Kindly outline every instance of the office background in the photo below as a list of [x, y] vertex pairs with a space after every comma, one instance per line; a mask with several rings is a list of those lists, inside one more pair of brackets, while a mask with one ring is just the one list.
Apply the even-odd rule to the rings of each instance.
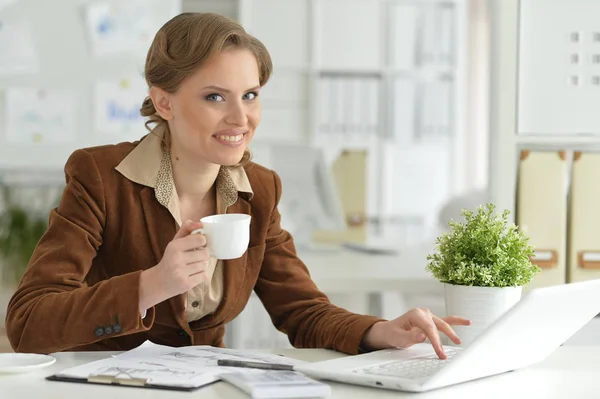
[[[297, 238], [301, 256], [333, 302], [350, 310], [392, 317], [412, 306], [430, 307], [436, 313], [445, 313], [441, 291], [424, 273], [425, 257], [448, 220], [459, 217], [460, 209], [491, 201], [512, 212], [516, 222], [527, 224], [540, 258], [547, 266], [531, 285], [545, 285], [597, 277], [600, 246], [591, 233], [600, 221], [593, 204], [598, 195], [593, 183], [598, 157], [587, 150], [596, 145], [600, 122], [590, 107], [600, 86], [600, 26], [592, 18], [594, 6], [582, 1], [494, 0], [134, 0], [126, 2], [107, 0], [0, 0], [0, 181], [13, 197], [2, 196], [0, 212], [17, 202], [31, 218], [44, 218], [57, 200], [63, 183], [62, 166], [75, 148], [139, 139], [145, 132], [142, 119], [137, 112], [147, 89], [141, 76], [146, 50], [155, 31], [178, 12], [217, 12], [232, 17], [266, 44], [274, 60], [274, 75], [262, 92], [263, 118], [251, 147], [256, 161], [281, 172], [284, 184], [283, 223]], [[227, 339], [231, 346], [249, 348], [289, 345], [283, 335], [274, 330], [259, 301], [254, 297], [242, 315], [229, 327]], [[292, 170], [281, 160], [302, 152], [309, 166], [303, 171]], [[13, 284], [5, 278], [0, 291], [0, 327]], [[570, 9], [560, 30], [538, 15], [558, 15]], [[561, 46], [538, 45], [547, 35]]]

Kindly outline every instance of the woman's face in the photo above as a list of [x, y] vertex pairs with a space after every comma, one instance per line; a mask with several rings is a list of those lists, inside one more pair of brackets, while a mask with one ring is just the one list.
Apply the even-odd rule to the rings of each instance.
[[184, 80], [177, 92], [169, 95], [171, 114], [170, 124], [172, 148], [175, 156], [183, 155], [216, 164], [230, 166], [238, 163], [253, 137], [261, 115], [261, 106], [258, 94], [260, 90], [258, 65], [255, 57], [250, 51], [237, 49], [227, 49], [218, 54], [209, 62]]

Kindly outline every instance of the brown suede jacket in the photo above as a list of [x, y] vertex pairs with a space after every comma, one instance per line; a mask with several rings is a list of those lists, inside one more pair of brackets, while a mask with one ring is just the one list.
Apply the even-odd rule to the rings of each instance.
[[239, 259], [223, 261], [223, 286], [220, 301], [214, 312], [189, 323], [186, 317], [186, 293], [155, 305], [142, 319], [138, 307], [140, 273], [160, 262], [166, 246], [176, 234], [177, 224], [157, 189], [131, 180], [117, 170], [118, 165], [150, 134], [138, 142], [82, 149], [74, 152], [65, 165], [66, 185], [60, 204], [51, 211], [48, 229], [38, 244], [27, 270], [9, 304], [6, 321], [8, 337], [15, 351], [42, 353], [89, 350], [129, 350], [148, 340], [168, 346], [203, 345], [223, 346], [224, 326], [243, 310], [253, 290], [263, 303], [277, 329], [287, 334], [292, 345], [299, 348], [328, 348], [351, 354], [357, 353], [364, 334], [379, 318], [355, 314], [332, 305], [311, 279], [307, 268], [297, 256], [292, 237], [280, 227], [280, 215], [277, 208], [282, 189], [280, 180], [275, 172], [253, 163], [243, 167], [253, 195], [238, 195], [227, 209], [227, 213], [243, 213], [252, 215], [250, 242], [246, 253]]

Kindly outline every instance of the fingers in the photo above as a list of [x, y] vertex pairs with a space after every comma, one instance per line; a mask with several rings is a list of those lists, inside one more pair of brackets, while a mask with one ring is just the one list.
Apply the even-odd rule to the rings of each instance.
[[420, 327], [429, 339], [436, 353], [440, 359], [446, 359], [447, 357], [443, 349], [439, 332], [443, 332], [447, 336], [456, 344], [461, 344], [461, 339], [450, 325], [469, 325], [471, 324], [470, 320], [454, 316], [451, 316], [440, 318], [434, 315], [427, 309], [418, 309], [421, 311], [423, 322], [427, 327]]
[[411, 331], [412, 337], [412, 341], [415, 343], [423, 343], [426, 339], [427, 338], [424, 332], [419, 328], [413, 328]]
[[198, 222], [194, 222], [190, 220], [186, 220], [182, 225], [175, 235], [173, 239], [174, 240], [185, 237], [191, 234], [191, 232], [197, 229], [202, 227], [202, 223]]
[[172, 245], [175, 250], [183, 252], [187, 251], [191, 251], [196, 249], [205, 247], [207, 242], [206, 237], [202, 234], [195, 234], [191, 235], [188, 235], [179, 239], [172, 241]]
[[461, 342], [460, 338], [452, 328], [448, 322], [436, 316], [432, 316], [434, 322], [438, 330], [441, 331], [447, 336], [456, 344], [460, 344]]
[[423, 325], [418, 327], [423, 330], [423, 332], [429, 340], [435, 351], [437, 355], [440, 359], [446, 359], [447, 357], [443, 349], [440, 336], [437, 327], [430, 316], [428, 319], [424, 318], [422, 324]]
[[203, 261], [195, 263], [186, 266], [185, 268], [185, 272], [188, 276], [192, 277], [200, 274], [204, 275], [201, 277], [204, 278], [204, 277], [208, 263], [208, 261]]
[[[434, 317], [428, 309], [420, 309], [413, 309], [408, 313], [410, 324], [420, 330], [429, 340], [437, 355], [441, 359], [445, 359], [447, 358], [442, 346], [441, 339], [439, 334], [438, 327], [434, 321], [433, 317]], [[415, 334], [415, 338], [422, 338], [417, 331]], [[417, 341], [422, 343], [425, 339]]]
[[401, 348], [407, 348], [418, 343], [424, 342], [427, 338], [425, 334], [419, 327], [413, 327], [409, 330], [401, 329], [400, 330], [396, 329], [391, 337], [391, 341], [389, 343], [392, 347]]
[[452, 325], [457, 325], [466, 326], [471, 324], [470, 320], [454, 316], [450, 316], [446, 317], [440, 318], [449, 324]]
[[184, 273], [189, 276], [193, 276], [197, 274], [202, 273], [206, 270], [210, 256], [207, 249], [203, 248], [197, 248], [197, 249], [189, 251], [184, 252], [183, 255], [184, 263], [185, 261]]
[[201, 248], [206, 246], [207, 244], [207, 240], [205, 235], [203, 234], [194, 234], [199, 237], [199, 241], [200, 243], [199, 247], [195, 247], [197, 248]]
[[203, 248], [200, 248], [195, 250], [187, 251], [182, 254], [182, 258], [183, 262], [187, 265], [208, 261], [210, 259], [210, 255], [207, 249]]
[[447, 336], [456, 344], [461, 344], [461, 341], [451, 325], [471, 325], [470, 320], [454, 316], [440, 318], [434, 315], [427, 309], [414, 308], [405, 314], [392, 322], [394, 332], [390, 341], [388, 341], [392, 346], [406, 348], [418, 343], [422, 343], [428, 338], [439, 359], [447, 359], [441, 340], [440, 331]]
[[471, 324], [470, 320], [454, 316], [450, 316], [442, 318], [436, 317], [438, 316], [433, 316], [433, 320], [440, 331], [441, 331], [447, 336], [456, 344], [460, 344], [461, 340], [454, 330], [450, 325], [457, 325], [466, 326]]

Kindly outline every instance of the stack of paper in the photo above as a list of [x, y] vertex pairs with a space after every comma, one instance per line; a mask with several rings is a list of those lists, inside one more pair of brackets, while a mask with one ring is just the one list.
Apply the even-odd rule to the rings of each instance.
[[115, 356], [67, 369], [48, 378], [52, 380], [60, 380], [135, 386], [150, 388], [168, 388], [178, 390], [192, 390], [222, 380], [226, 381], [247, 392], [255, 398], [263, 397], [275, 398], [328, 396], [329, 386], [311, 379], [299, 373], [291, 371], [269, 371], [246, 368], [217, 366], [217, 360], [225, 359], [294, 365], [301, 361], [281, 356], [207, 346], [191, 346], [178, 348], [158, 345], [146, 340], [144, 344], [132, 350]]
[[292, 371], [274, 371], [252, 370], [241, 372], [225, 373], [221, 375], [221, 379], [233, 385], [249, 394], [253, 398], [261, 399], [266, 398], [316, 398], [329, 396], [330, 392], [330, 386], [307, 377], [300, 373]]

